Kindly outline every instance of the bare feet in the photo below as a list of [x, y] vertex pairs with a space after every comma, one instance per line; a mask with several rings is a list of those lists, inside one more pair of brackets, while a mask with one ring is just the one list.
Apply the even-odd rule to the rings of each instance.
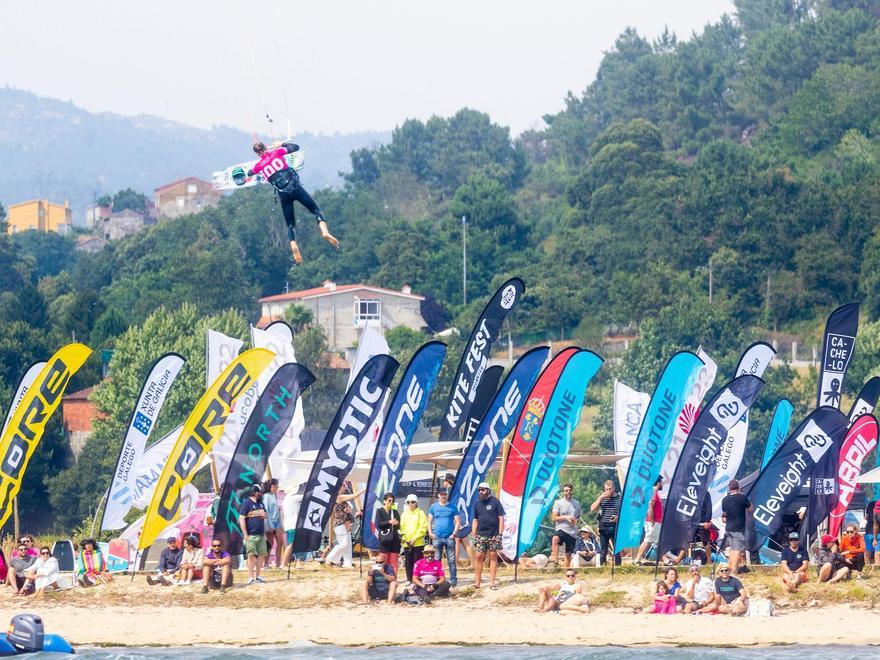
[[333, 248], [338, 248], [339, 244], [338, 239], [333, 236], [329, 231], [328, 225], [325, 221], [321, 221], [319, 224], [320, 231], [323, 239], [327, 241]]
[[290, 246], [292, 254], [294, 260], [296, 264], [301, 264], [303, 260], [299, 249], [296, 241], [291, 241]]

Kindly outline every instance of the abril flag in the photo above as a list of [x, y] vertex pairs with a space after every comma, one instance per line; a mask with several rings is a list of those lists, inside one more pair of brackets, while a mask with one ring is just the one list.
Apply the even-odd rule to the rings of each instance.
[[737, 377], [721, 389], [709, 402], [701, 413], [685, 442], [680, 459], [668, 488], [667, 504], [664, 509], [657, 556], [662, 557], [667, 550], [678, 550], [690, 543], [699, 524], [703, 522], [702, 507], [718, 469], [718, 458], [722, 453], [731, 429], [740, 421], [754, 401], [764, 383], [759, 377], [748, 374]]
[[875, 407], [880, 396], [880, 377], [875, 376], [870, 379], [864, 384], [850, 410], [848, 415], [851, 425], [859, 417], [865, 414], [873, 413]]
[[793, 405], [786, 399], [781, 399], [776, 406], [769, 431], [761, 464], [761, 469], [763, 469], [783, 444], [789, 434], [793, 410]]
[[825, 329], [818, 381], [817, 406], [829, 406], [840, 409], [842, 391], [846, 372], [851, 361], [857, 335], [859, 315], [859, 303], [851, 303], [835, 309], [828, 318]]
[[814, 468], [828, 451], [835, 451], [846, 432], [849, 420], [836, 408], [824, 406], [813, 411], [786, 440], [761, 472], [749, 491], [748, 497], [754, 508], [753, 514], [757, 540], [773, 535], [779, 528], [787, 508], [799, 494], [801, 488], [812, 475]]
[[307, 481], [296, 524], [296, 533], [293, 545], [293, 552], [307, 552], [317, 550], [320, 546], [323, 531], [329, 519], [344, 481], [355, 463], [358, 447], [370, 430], [381, 409], [392, 380], [399, 365], [397, 361], [385, 354], [378, 354], [368, 360], [351, 383], [340, 406], [329, 427]]
[[78, 343], [72, 343], [60, 348], [42, 368], [24, 395], [0, 438], [0, 454], [3, 458], [0, 464], [0, 528], [12, 514], [12, 501], [19, 491], [28, 463], [41, 439], [50, 418], [61, 402], [62, 397], [71, 377], [78, 371], [92, 352], [90, 348]]
[[197, 403], [188, 417], [161, 473], [145, 516], [144, 526], [139, 541], [138, 549], [142, 550], [151, 546], [163, 529], [177, 520], [179, 511], [181, 489], [191, 481], [203, 458], [209, 453], [221, 434], [232, 407], [237, 398], [251, 386], [259, 375], [274, 360], [274, 353], [265, 349], [256, 348], [248, 350], [234, 358], [209, 387]]
[[684, 406], [704, 365], [703, 360], [693, 353], [684, 351], [675, 354], [667, 363], [656, 386], [637, 437], [622, 493], [619, 519], [614, 544], [616, 549], [620, 549], [637, 545], [641, 539], [643, 525], [654, 484], [658, 476], [678, 420]]
[[872, 414], [868, 413], [860, 416], [850, 425], [840, 450], [838, 465], [837, 484], [838, 498], [830, 514], [829, 525], [829, 533], [836, 537], [857, 487], [856, 481], [860, 474], [862, 462], [878, 445], [878, 423]]
[[222, 540], [226, 550], [233, 554], [241, 554], [242, 536], [238, 519], [238, 512], [248, 487], [260, 482], [266, 470], [269, 457], [283, 437], [293, 419], [301, 393], [316, 380], [309, 370], [297, 363], [287, 363], [277, 368], [265, 386], [239, 438], [224, 482], [221, 489], [213, 531], [213, 538]]
[[527, 477], [535, 445], [545, 412], [563, 369], [571, 357], [581, 350], [576, 347], [567, 347], [558, 353], [542, 372], [526, 397], [526, 403], [515, 426], [509, 447], [507, 460], [503, 472], [503, 480], [500, 485], [498, 497], [505, 511], [504, 529], [502, 536], [502, 548], [506, 556], [512, 558], [517, 556], [517, 543], [521, 505]]
[[520, 278], [512, 278], [501, 286], [484, 309], [472, 332], [459, 364], [444, 411], [439, 437], [441, 441], [458, 440], [458, 429], [468, 420], [468, 414], [474, 402], [480, 382], [487, 366], [493, 344], [499, 334], [501, 326], [507, 315], [523, 296], [524, 284]]
[[472, 513], [479, 483], [483, 481], [494, 464], [504, 438], [511, 432], [526, 403], [526, 397], [536, 380], [549, 352], [549, 347], [539, 347], [530, 350], [518, 359], [509, 372], [486, 412], [465, 452], [450, 494], [450, 500], [457, 510], [462, 530], [470, 530]]
[[367, 482], [363, 512], [367, 519], [362, 529], [363, 543], [367, 548], [378, 549], [378, 544], [375, 525], [376, 512], [382, 505], [382, 497], [387, 492], [397, 494], [397, 488], [408, 459], [408, 447], [425, 411], [446, 354], [446, 345], [438, 341], [431, 341], [419, 348], [411, 359], [393, 397], [377, 442]]
[[[540, 427], [528, 471], [519, 517], [517, 535], [513, 558], [518, 557], [533, 544], [540, 524], [555, 499], [558, 489], [559, 472], [571, 448], [571, 437], [579, 421], [588, 383], [604, 362], [599, 356], [589, 350], [580, 350], [568, 359], [550, 399], [544, 420]], [[505, 507], [505, 527], [507, 516], [515, 515]]]
[[168, 392], [186, 361], [181, 355], [171, 352], [162, 355], [154, 362], [143, 383], [130, 417], [126, 434], [121, 446], [100, 526], [101, 531], [120, 529], [126, 525], [125, 518], [133, 503], [134, 498], [136, 470]]

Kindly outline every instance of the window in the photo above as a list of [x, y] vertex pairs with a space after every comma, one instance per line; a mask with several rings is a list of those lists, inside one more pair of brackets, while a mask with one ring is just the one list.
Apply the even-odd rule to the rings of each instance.
[[197, 185], [194, 183], [191, 183], [187, 184], [187, 193], [190, 194], [196, 194], [197, 192]]
[[381, 300], [377, 299], [355, 299], [355, 319], [356, 323], [367, 321], [379, 321], [381, 318]]
[[182, 208], [185, 206], [185, 202], [186, 202], [185, 198], [181, 196], [178, 196], [176, 200], [178, 208]]

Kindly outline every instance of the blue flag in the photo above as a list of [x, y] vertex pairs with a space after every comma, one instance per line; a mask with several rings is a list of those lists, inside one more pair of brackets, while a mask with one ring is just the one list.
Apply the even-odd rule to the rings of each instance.
[[793, 412], [793, 405], [787, 400], [782, 398], [777, 405], [774, 414], [766, 443], [761, 465], [761, 469], [763, 469], [782, 445], [788, 436]]

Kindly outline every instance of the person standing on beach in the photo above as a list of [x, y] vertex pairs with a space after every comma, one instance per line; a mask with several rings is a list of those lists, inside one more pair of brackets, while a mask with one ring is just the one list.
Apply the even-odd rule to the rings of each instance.
[[659, 493], [662, 489], [662, 477], [658, 477], [653, 487], [653, 494], [648, 509], [644, 525], [644, 540], [638, 549], [635, 557], [633, 563], [637, 565], [641, 565], [642, 561], [652, 545], [659, 543], [661, 525], [663, 518], [663, 505]]
[[266, 526], [267, 550], [267, 569], [272, 550], [274, 545], [276, 568], [281, 568], [285, 544], [285, 536], [282, 521], [282, 512], [278, 502], [277, 495], [279, 488], [279, 483], [277, 479], [272, 478], [265, 483], [262, 501], [267, 513]]
[[352, 505], [364, 493], [364, 489], [354, 492], [350, 481], [346, 481], [344, 485], [344, 492], [339, 494], [333, 510], [334, 526], [333, 530], [337, 546], [333, 547], [327, 555], [325, 561], [325, 566], [337, 563], [344, 568], [353, 568], [353, 555], [352, 530], [355, 519], [355, 515]]
[[734, 575], [740, 572], [739, 568], [741, 564], [747, 545], [745, 532], [746, 520], [746, 513], [754, 508], [746, 496], [741, 491], [737, 479], [732, 479], [729, 484], [729, 494], [722, 499], [722, 521], [726, 524], [725, 535], [727, 540], [728, 556], [731, 571]]
[[243, 502], [239, 510], [239, 523], [242, 531], [244, 548], [247, 555], [248, 579], [247, 585], [266, 582], [261, 575], [263, 562], [267, 555], [267, 543], [265, 533], [266, 511], [261, 501], [262, 490], [260, 484], [254, 484], [251, 488], [250, 494]]
[[475, 587], [480, 588], [484, 560], [488, 554], [490, 575], [490, 589], [498, 589], [496, 578], [498, 559], [497, 554], [501, 547], [505, 511], [500, 501], [491, 494], [491, 488], [487, 482], [481, 482], [478, 486], [478, 498], [474, 508], [474, 518], [472, 524], [473, 543], [475, 552]]
[[555, 502], [551, 511], [551, 518], [555, 525], [555, 532], [551, 541], [551, 555], [549, 561], [558, 564], [558, 557], [560, 544], [564, 545], [565, 561], [565, 567], [569, 569], [577, 540], [577, 524], [583, 512], [579, 501], [573, 498], [573, 487], [572, 483], [565, 483], [560, 498]]
[[460, 529], [460, 518], [455, 507], [449, 503], [449, 494], [445, 489], [441, 489], [437, 496], [438, 501], [431, 505], [428, 511], [428, 533], [437, 552], [437, 559], [442, 561], [442, 555], [445, 551], [449, 571], [451, 587], [457, 586], [457, 570], [455, 533]]
[[[599, 512], [600, 519], [599, 526], [600, 548], [600, 565], [605, 565], [609, 548], [613, 541], [619, 516], [621, 501], [621, 495], [615, 492], [614, 481], [606, 480], [603, 486], [603, 491], [591, 506], [591, 512]], [[614, 562], [615, 566], [620, 566], [620, 551], [614, 553]]]
[[375, 520], [379, 548], [379, 552], [385, 554], [387, 563], [394, 567], [396, 576], [399, 563], [399, 556], [401, 548], [400, 529], [400, 515], [395, 507], [395, 495], [388, 491], [383, 497], [383, 507], [377, 510]]
[[407, 580], [412, 583], [414, 566], [422, 557], [425, 544], [425, 538], [428, 532], [428, 522], [427, 515], [418, 506], [418, 499], [415, 494], [411, 494], [406, 497], [406, 508], [400, 517], [400, 539], [404, 557]]

